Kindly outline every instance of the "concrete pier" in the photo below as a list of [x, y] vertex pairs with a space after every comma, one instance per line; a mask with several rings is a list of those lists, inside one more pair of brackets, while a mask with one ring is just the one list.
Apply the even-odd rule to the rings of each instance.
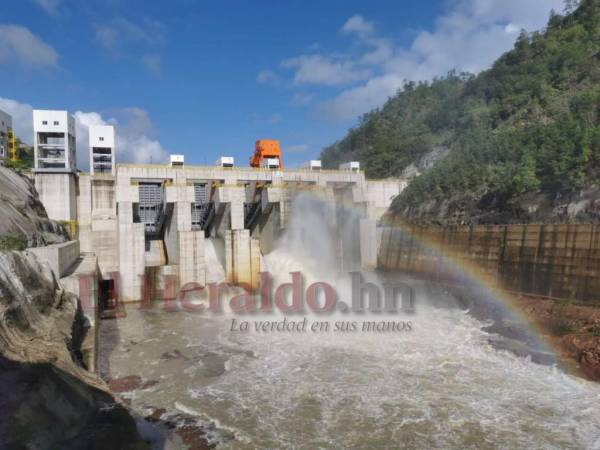
[[145, 273], [145, 238], [144, 223], [133, 223], [133, 206], [132, 202], [119, 202], [118, 229], [118, 244], [120, 281], [119, 286], [121, 299], [124, 301], [130, 301], [141, 300], [142, 296], [142, 290]]
[[179, 251], [178, 265], [179, 269], [179, 282], [181, 286], [191, 283], [196, 283], [202, 286], [206, 285], [205, 245], [205, 239], [204, 232], [200, 231], [179, 231], [178, 235]]

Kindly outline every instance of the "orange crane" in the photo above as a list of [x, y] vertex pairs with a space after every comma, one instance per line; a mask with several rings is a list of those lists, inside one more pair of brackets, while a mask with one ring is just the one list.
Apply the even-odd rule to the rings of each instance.
[[255, 142], [255, 151], [253, 155], [250, 159], [250, 166], [258, 168], [279, 169], [283, 169], [283, 165], [280, 148], [279, 147], [279, 141], [275, 140], [270, 140], [262, 139]]

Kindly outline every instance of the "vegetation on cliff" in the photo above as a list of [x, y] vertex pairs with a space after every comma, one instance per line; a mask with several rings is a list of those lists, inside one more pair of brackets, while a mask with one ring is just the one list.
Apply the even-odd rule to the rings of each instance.
[[[556, 206], [579, 200], [582, 192], [592, 190], [600, 180], [600, 0], [583, 0], [566, 15], [552, 14], [546, 29], [531, 33], [521, 32], [513, 49], [499, 58], [490, 69], [476, 76], [452, 73], [428, 83], [409, 83], [380, 109], [365, 115], [356, 129], [351, 130], [343, 140], [325, 149], [322, 155], [324, 163], [331, 167], [342, 161], [357, 159], [362, 162], [369, 177], [400, 176], [406, 168], [439, 147], [448, 149], [425, 174], [414, 179], [406, 190], [393, 202], [392, 211], [405, 218], [422, 221], [463, 222], [495, 222], [543, 220], [552, 214], [561, 219]], [[597, 219], [600, 206], [587, 204], [585, 218]]]
[[17, 138], [16, 143], [17, 153], [17, 157], [14, 161], [8, 157], [5, 161], [5, 166], [12, 169], [20, 171], [24, 171], [32, 169], [34, 165], [34, 151], [33, 147], [27, 145]]

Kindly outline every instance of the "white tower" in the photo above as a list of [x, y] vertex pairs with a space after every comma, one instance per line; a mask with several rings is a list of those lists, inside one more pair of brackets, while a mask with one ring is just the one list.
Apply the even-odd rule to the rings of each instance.
[[46, 210], [49, 218], [74, 224], [77, 219], [77, 182], [75, 124], [75, 120], [67, 111], [45, 110], [33, 110], [34, 166], [35, 183], [40, 199]]
[[90, 175], [108, 175], [115, 176], [115, 138], [114, 127], [109, 125], [93, 125], [89, 127], [90, 166]]
[[33, 110], [33, 117], [34, 143], [34, 172], [57, 172], [61, 173], [70, 172], [76, 172], [76, 160], [75, 119], [66, 111], [44, 110]]

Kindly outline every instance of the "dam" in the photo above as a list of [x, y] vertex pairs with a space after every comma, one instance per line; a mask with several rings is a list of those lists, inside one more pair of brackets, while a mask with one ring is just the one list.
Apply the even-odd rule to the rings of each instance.
[[[181, 155], [174, 155], [170, 164], [116, 164], [114, 128], [110, 126], [89, 127], [90, 173], [76, 170], [76, 154], [73, 118], [64, 111], [35, 110], [34, 116], [35, 161], [33, 176], [37, 190], [50, 218], [68, 224], [73, 238], [79, 241], [80, 252], [97, 258], [99, 282], [125, 302], [142, 300], [148, 273], [158, 282], [157, 289], [164, 288], [162, 280], [169, 279], [175, 289], [192, 284], [203, 286], [212, 281], [205, 262], [205, 241], [209, 239], [217, 241], [227, 282], [253, 289], [258, 288], [261, 256], [271, 252], [277, 239], [287, 227], [291, 200], [299, 192], [310, 192], [323, 201], [326, 226], [332, 230], [347, 222], [353, 224], [345, 239], [339, 239], [338, 257], [358, 267], [375, 267], [377, 260], [377, 241], [376, 222], [401, 190], [401, 180], [368, 180], [356, 165], [338, 170], [325, 170], [310, 165], [303, 169], [282, 169], [278, 166], [252, 167], [233, 167], [229, 164], [217, 166], [188, 166]], [[351, 211], [353, 220], [347, 220]]]

